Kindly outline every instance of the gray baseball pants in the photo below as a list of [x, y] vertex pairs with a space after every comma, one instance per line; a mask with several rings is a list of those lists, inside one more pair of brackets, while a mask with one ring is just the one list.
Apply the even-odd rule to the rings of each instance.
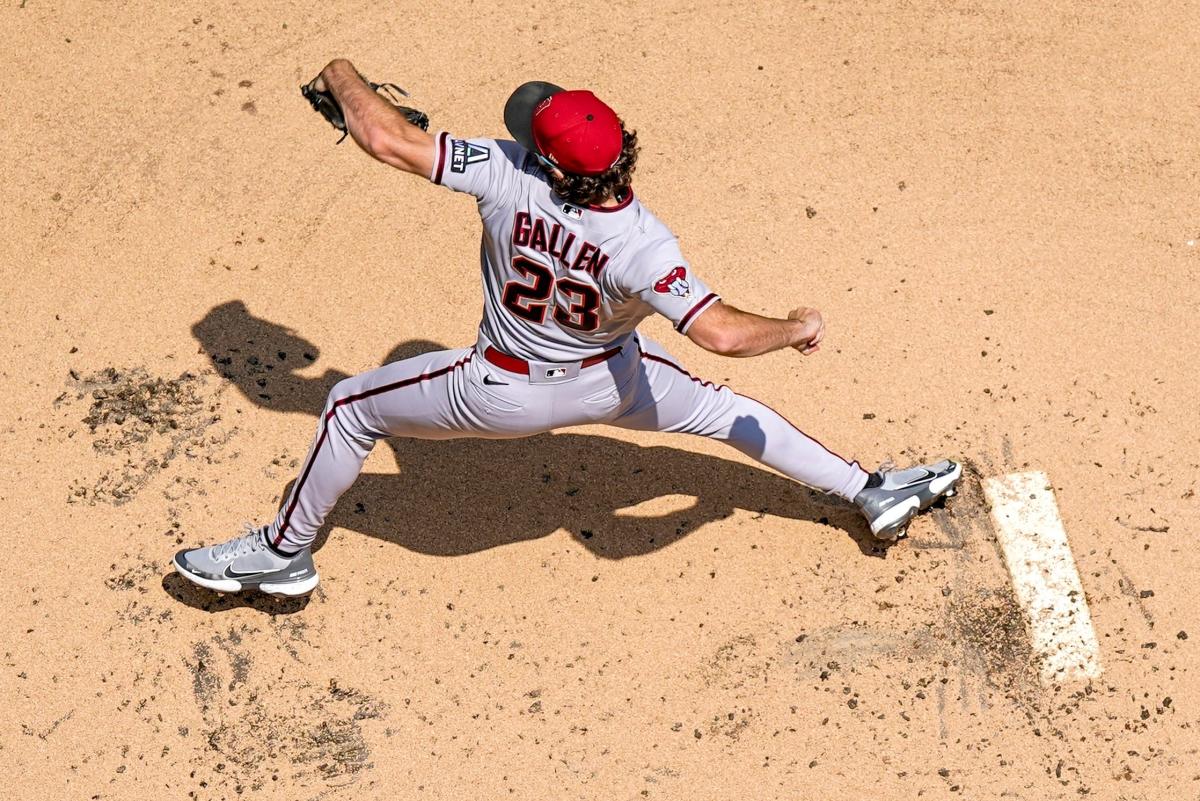
[[478, 438], [517, 438], [572, 426], [601, 423], [628, 429], [685, 433], [722, 440], [758, 461], [805, 485], [851, 500], [865, 485], [868, 475], [859, 465], [835, 454], [762, 403], [690, 375], [656, 343], [638, 335], [625, 340], [620, 353], [597, 365], [530, 363], [529, 376], [499, 367], [485, 359], [486, 340], [470, 348], [432, 352], [386, 365], [339, 382], [331, 391], [300, 475], [266, 534], [272, 546], [287, 554], [309, 546], [339, 497], [353, 484], [376, 441], [390, 436], [427, 439]]

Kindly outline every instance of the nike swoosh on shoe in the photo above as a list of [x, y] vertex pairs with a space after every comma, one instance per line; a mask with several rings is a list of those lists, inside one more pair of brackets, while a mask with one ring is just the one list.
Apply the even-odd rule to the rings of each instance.
[[231, 566], [227, 566], [223, 573], [224, 578], [235, 579], [259, 576], [270, 571], [257, 571], [243, 572], [235, 571]]
[[925, 475], [915, 480], [911, 483], [917, 483], [931, 480], [937, 477], [937, 474], [925, 468], [921, 468]]

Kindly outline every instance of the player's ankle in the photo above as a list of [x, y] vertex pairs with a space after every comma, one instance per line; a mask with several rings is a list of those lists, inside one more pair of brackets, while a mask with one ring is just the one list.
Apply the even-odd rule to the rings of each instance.
[[291, 547], [286, 543], [281, 542], [276, 544], [268, 526], [262, 529], [262, 540], [266, 547], [274, 554], [282, 558], [289, 559], [293, 558], [298, 554], [305, 550], [305, 547], [297, 548]]

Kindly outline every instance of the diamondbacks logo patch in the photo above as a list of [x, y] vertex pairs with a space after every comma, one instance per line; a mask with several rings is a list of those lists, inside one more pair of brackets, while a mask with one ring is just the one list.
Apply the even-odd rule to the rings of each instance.
[[486, 161], [490, 158], [490, 152], [487, 148], [462, 140], [453, 140], [451, 148], [451, 171], [455, 173], [464, 173], [467, 166]]
[[683, 266], [676, 266], [666, 275], [652, 285], [655, 292], [661, 294], [668, 294], [682, 298], [687, 298], [691, 295], [689, 282], [686, 280], [687, 272]]

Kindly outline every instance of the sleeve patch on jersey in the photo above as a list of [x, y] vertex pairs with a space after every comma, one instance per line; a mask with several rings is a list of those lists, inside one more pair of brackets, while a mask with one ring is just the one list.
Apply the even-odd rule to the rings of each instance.
[[661, 294], [669, 294], [681, 298], [690, 298], [691, 290], [690, 285], [687, 279], [687, 270], [682, 266], [676, 266], [667, 274], [652, 285], [655, 292]]
[[451, 171], [455, 173], [464, 173], [467, 166], [489, 160], [490, 154], [490, 149], [462, 140], [453, 140], [451, 150]]

